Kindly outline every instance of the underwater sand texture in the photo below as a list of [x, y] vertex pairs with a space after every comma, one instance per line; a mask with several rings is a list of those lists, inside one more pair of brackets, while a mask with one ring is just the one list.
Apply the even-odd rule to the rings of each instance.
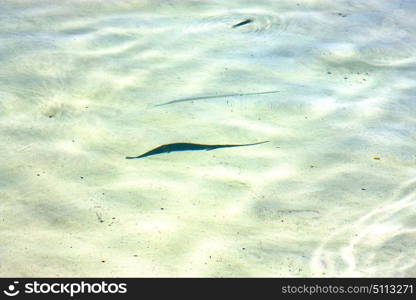
[[[415, 244], [416, 240], [416, 103], [414, 99], [416, 84], [415, 1], [357, 1], [97, 1], [35, 1], [7, 0], [0, 3], [0, 129], [2, 156], [0, 164], [1, 233], [0, 258], [0, 276], [154, 276], [207, 277], [297, 276], [416, 276]], [[163, 144], [188, 143], [211, 145], [246, 144], [270, 140], [263, 145], [164, 154], [128, 161], [125, 156], [144, 153]], [[197, 99], [161, 106], [154, 105], [191, 97]], [[248, 19], [253, 21], [240, 26], [232, 26]], [[279, 93], [250, 95], [270, 91]]]

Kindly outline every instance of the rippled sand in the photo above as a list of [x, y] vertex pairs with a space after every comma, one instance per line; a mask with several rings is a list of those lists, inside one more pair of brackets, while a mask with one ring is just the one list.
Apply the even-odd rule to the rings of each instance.
[[[7, 1], [0, 3], [0, 129], [2, 156], [0, 167], [1, 230], [0, 271], [1, 276], [304, 276], [415, 276], [416, 210], [416, 103], [414, 99], [416, 83], [415, 1], [408, 1], [224, 1]], [[164, 144], [183, 142], [206, 144], [246, 144], [269, 140], [269, 143], [247, 147], [163, 154], [135, 160], [126, 160], [125, 156], [136, 156]], [[245, 20], [252, 22], [232, 28]], [[250, 95], [270, 91], [278, 93]]]

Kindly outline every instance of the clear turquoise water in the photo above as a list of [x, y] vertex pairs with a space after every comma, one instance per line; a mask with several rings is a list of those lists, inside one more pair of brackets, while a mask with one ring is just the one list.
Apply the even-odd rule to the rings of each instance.
[[[415, 1], [15, 1], [7, 0], [0, 3], [0, 129], [2, 156], [0, 167], [1, 231], [0, 276], [207, 276], [211, 277], [270, 276], [416, 276], [414, 249], [416, 240], [415, 101]], [[183, 142], [206, 144], [247, 144], [266, 140], [270, 143], [247, 147], [163, 154], [138, 160], [126, 160], [124, 156], [136, 156], [164, 144]], [[158, 106], [154, 105], [187, 98], [197, 99]], [[275, 94], [243, 95], [278, 90]], [[237, 27], [232, 26], [248, 19], [253, 22]], [[229, 94], [243, 94], [236, 96], [212, 97]]]

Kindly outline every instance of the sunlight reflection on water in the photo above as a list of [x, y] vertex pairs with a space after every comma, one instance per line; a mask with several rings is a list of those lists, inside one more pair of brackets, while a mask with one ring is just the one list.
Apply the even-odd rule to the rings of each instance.
[[[413, 1], [262, 1], [225, 3], [221, 1], [48, 1], [16, 1], [6, 0], [0, 11], [0, 131], [3, 143], [0, 183], [3, 206], [3, 234], [1, 274], [5, 276], [378, 276], [416, 276], [412, 250], [415, 239], [415, 105], [414, 101], [416, 42], [412, 33], [416, 27]], [[270, 143], [247, 147], [160, 154], [138, 160], [125, 160], [126, 156], [142, 153], [168, 143], [196, 143], [208, 145], [257, 143], [262, 141]]]

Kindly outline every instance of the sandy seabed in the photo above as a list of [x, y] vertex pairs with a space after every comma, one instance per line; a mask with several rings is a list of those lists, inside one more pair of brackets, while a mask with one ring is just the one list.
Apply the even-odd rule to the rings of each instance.
[[[416, 77], [416, 1], [359, 0], [341, 1], [91, 1], [7, 1], [0, 2], [0, 201], [0, 276], [134, 276], [226, 277], [313, 276], [416, 276], [415, 246], [416, 242], [416, 103], [415, 99]], [[271, 142], [253, 146], [163, 154], [127, 161], [125, 156], [136, 156], [164, 144], [183, 142], [213, 145], [257, 143], [263, 141]]]

